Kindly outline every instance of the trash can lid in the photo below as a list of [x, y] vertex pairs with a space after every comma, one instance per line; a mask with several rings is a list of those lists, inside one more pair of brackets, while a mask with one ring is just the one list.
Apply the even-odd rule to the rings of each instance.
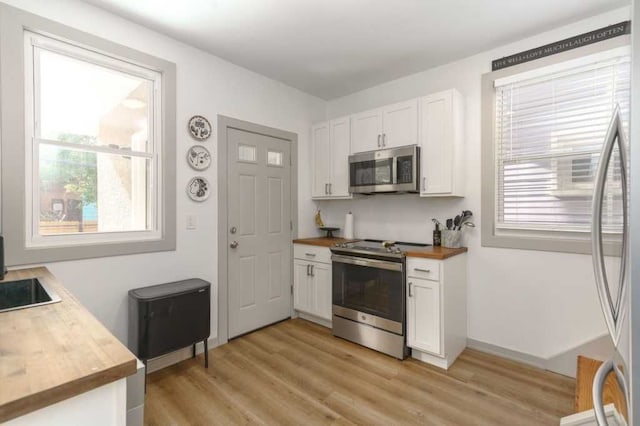
[[207, 281], [196, 278], [178, 281], [129, 290], [129, 296], [135, 299], [150, 299], [195, 292], [201, 289], [210, 288], [211, 284]]

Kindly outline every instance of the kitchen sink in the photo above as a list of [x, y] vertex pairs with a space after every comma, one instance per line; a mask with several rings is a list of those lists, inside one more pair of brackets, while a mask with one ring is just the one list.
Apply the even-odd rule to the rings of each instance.
[[60, 298], [51, 287], [46, 284], [42, 278], [31, 278], [27, 279], [17, 280], [4, 282], [0, 281], [0, 312], [22, 309], [60, 302]]

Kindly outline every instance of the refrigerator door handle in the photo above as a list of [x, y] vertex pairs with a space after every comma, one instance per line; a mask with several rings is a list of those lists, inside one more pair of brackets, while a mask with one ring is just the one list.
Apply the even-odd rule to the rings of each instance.
[[618, 382], [625, 396], [625, 402], [628, 408], [629, 407], [628, 392], [627, 384], [623, 374], [613, 360], [609, 359], [600, 366], [595, 375], [592, 389], [593, 403], [597, 422], [599, 426], [608, 426], [608, 424], [604, 410], [603, 398], [604, 385], [608, 375], [612, 371], [614, 371]]
[[[628, 203], [627, 180], [627, 146], [619, 110], [617, 105], [607, 132], [604, 145], [601, 153], [594, 184], [594, 193], [592, 205], [592, 254], [596, 284], [601, 306], [609, 332], [613, 340], [614, 345], [617, 346], [620, 336], [622, 320], [625, 316], [627, 291], [626, 264], [628, 245]], [[620, 264], [620, 270], [618, 292], [615, 302], [612, 297], [607, 277], [605, 272], [602, 231], [602, 214], [604, 193], [606, 182], [606, 178], [616, 141], [619, 147], [623, 216], [622, 249], [622, 258]]]

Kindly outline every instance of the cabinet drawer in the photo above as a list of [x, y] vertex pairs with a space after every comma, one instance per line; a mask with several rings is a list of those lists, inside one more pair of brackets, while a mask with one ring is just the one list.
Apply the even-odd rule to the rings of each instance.
[[330, 264], [331, 262], [331, 253], [329, 248], [325, 247], [316, 246], [303, 244], [294, 244], [294, 259], [300, 259]]
[[434, 281], [440, 281], [440, 261], [429, 259], [408, 257], [406, 262], [407, 272], [407, 276], [410, 277], [426, 279]]

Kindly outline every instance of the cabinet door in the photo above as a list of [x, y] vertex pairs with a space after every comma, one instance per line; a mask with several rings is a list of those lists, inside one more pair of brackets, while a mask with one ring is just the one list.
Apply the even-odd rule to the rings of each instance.
[[348, 117], [330, 121], [331, 157], [331, 176], [329, 192], [331, 197], [349, 197], [349, 174], [348, 157], [351, 153], [350, 126], [350, 119]]
[[312, 265], [313, 297], [313, 313], [318, 316], [331, 321], [332, 315], [332, 280], [331, 265], [313, 262]]
[[453, 189], [454, 163], [453, 159], [454, 149], [453, 125], [454, 125], [452, 104], [453, 91], [447, 91], [421, 98], [421, 124], [422, 128], [421, 143], [421, 195], [444, 194], [451, 194]]
[[351, 116], [351, 144], [353, 153], [369, 151], [382, 148], [381, 140], [382, 128], [382, 115], [380, 109], [376, 109]]
[[408, 280], [407, 299], [407, 343], [409, 347], [434, 354], [438, 355], [442, 355], [442, 350], [440, 341], [441, 331], [440, 308], [440, 286], [438, 282], [413, 278]]
[[389, 105], [382, 108], [383, 119], [383, 131], [382, 144], [383, 148], [390, 148], [409, 145], [415, 145], [419, 143], [418, 134], [418, 99], [414, 99], [409, 101]]
[[318, 124], [312, 127], [311, 153], [312, 183], [312, 198], [325, 198], [329, 196], [328, 190], [330, 181], [331, 163], [330, 134], [330, 127], [328, 122], [324, 123]]
[[311, 291], [311, 280], [309, 262], [295, 259], [294, 262], [294, 309], [305, 312], [311, 312], [312, 308], [311, 303], [312, 292]]

